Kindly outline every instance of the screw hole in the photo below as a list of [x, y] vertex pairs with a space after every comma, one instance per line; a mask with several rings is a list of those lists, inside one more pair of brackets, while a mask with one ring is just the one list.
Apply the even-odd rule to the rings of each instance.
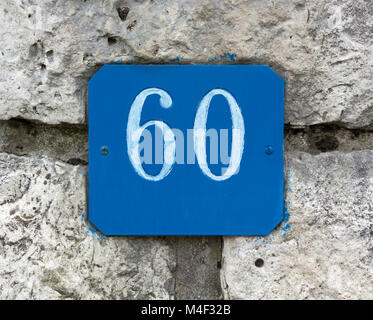
[[127, 30], [130, 31], [136, 26], [137, 21], [136, 20], [132, 21], [127, 27]]
[[109, 45], [113, 45], [117, 43], [117, 39], [114, 37], [108, 37], [108, 43]]
[[50, 50], [46, 52], [46, 57], [47, 55], [48, 62], [51, 62], [52, 63], [54, 59], [53, 56], [54, 53], [53, 50]]
[[264, 264], [264, 260], [260, 258], [255, 261], [255, 266], [259, 268], [263, 266]]
[[116, 9], [118, 10], [117, 11], [119, 16], [122, 21], [125, 21], [130, 10], [128, 7], [121, 7]]

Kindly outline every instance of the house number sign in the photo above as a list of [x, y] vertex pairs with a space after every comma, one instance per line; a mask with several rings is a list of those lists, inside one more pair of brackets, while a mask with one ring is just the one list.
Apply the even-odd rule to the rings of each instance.
[[283, 218], [283, 126], [284, 82], [269, 66], [226, 65], [222, 66], [202, 65], [104, 65], [89, 82], [89, 103], [88, 107], [89, 129], [89, 221], [105, 235], [265, 235], [271, 232]]

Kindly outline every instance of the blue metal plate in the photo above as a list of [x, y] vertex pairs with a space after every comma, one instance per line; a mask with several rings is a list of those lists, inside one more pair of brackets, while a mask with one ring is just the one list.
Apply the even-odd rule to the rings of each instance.
[[[89, 221], [106, 235], [267, 235], [283, 220], [283, 134], [284, 82], [269, 66], [226, 65], [222, 66], [202, 65], [149, 66], [143, 65], [106, 65], [99, 70], [89, 82]], [[147, 159], [145, 163], [138, 163], [142, 159]]]

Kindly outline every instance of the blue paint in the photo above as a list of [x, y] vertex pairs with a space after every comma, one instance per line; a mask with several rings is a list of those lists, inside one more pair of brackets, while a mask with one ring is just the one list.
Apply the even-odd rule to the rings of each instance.
[[287, 88], [289, 80], [287, 76], [283, 77], [285, 78], [285, 85]]
[[282, 235], [285, 237], [287, 236], [287, 232], [291, 227], [289, 223], [288, 223], [290, 216], [288, 208], [288, 204], [286, 201], [285, 208], [285, 213], [284, 220], [282, 224], [281, 230], [283, 231]]
[[87, 231], [87, 234], [89, 231], [92, 235], [93, 236], [97, 237], [100, 241], [101, 240], [103, 239], [103, 236], [97, 232], [94, 228], [90, 227], [89, 227]]
[[[282, 223], [282, 225], [281, 230], [283, 231], [282, 235], [285, 237], [287, 236], [287, 232], [291, 227], [292, 226], [288, 223], [290, 218], [289, 207], [289, 203], [287, 200], [285, 204], [284, 215], [284, 220]], [[293, 191], [292, 190], [290, 183], [291, 176], [290, 169], [287, 169], [286, 174], [286, 180], [287, 184], [286, 185], [286, 192], [287, 194]]]
[[283, 227], [283, 231], [284, 230], [290, 229], [290, 225], [288, 225], [288, 223], [290, 216], [288, 206], [289, 205], [287, 201], [285, 204], [285, 208], [283, 224], [286, 226]]
[[96, 231], [98, 230], [96, 230], [90, 225], [89, 220], [87, 223], [86, 216], [85, 212], [82, 212], [81, 217], [82, 222], [88, 227], [87, 231], [85, 232], [89, 233], [93, 234], [92, 235], [97, 237], [99, 240], [103, 239], [103, 236]]
[[[106, 235], [267, 235], [283, 220], [283, 122], [284, 84], [282, 79], [267, 66], [228, 65], [108, 65], [100, 69], [89, 83], [89, 220], [95, 227]], [[157, 182], [145, 180], [134, 169], [127, 154], [126, 133], [128, 114], [135, 98], [143, 89], [156, 87], [164, 90], [172, 97], [172, 106], [167, 109], [160, 107], [159, 95], [150, 95], [145, 101], [140, 121], [141, 125], [151, 120], [159, 120], [174, 128], [181, 130], [186, 137], [187, 128], [192, 130], [198, 106], [204, 96], [214, 88], [225, 89], [235, 98], [241, 110], [245, 126], [245, 144], [239, 172], [224, 181], [215, 181], [204, 175], [198, 164], [174, 164], [172, 171], [162, 180]], [[231, 145], [232, 123], [230, 111], [225, 98], [220, 95], [212, 99], [206, 128], [229, 129]], [[150, 164], [142, 166], [149, 175], [156, 175], [163, 166]], [[208, 166], [217, 175], [224, 166], [220, 163]], [[270, 157], [263, 151], [269, 144], [275, 151]], [[102, 157], [101, 146], [108, 146], [109, 153]], [[228, 58], [235, 59], [235, 55], [225, 54]], [[187, 154], [185, 143], [184, 150]]]
[[176, 58], [171, 59], [171, 62], [181, 62], [179, 61], [183, 58], [180, 58], [178, 55]]
[[255, 238], [255, 242], [258, 243], [258, 242], [262, 244], [267, 244], [271, 242], [272, 242], [272, 240], [271, 236], [267, 236], [269, 237], [259, 237]]
[[132, 58], [128, 58], [126, 59], [127, 63], [133, 63], [139, 60], [138, 59], [137, 57], [130, 57]]
[[[286, 225], [287, 223], [288, 222], [290, 217], [288, 207], [288, 203], [286, 203], [285, 209], [285, 213], [284, 222]], [[291, 228], [289, 227], [290, 228], [285, 228], [287, 229]]]
[[[221, 55], [219, 57], [220, 60], [224, 60], [228, 59], [232, 62], [236, 61], [237, 57], [237, 54], [232, 53], [228, 52], [226, 53], [224, 53]], [[211, 56], [208, 59], [210, 62], [218, 60], [218, 56]]]
[[220, 57], [221, 60], [227, 58], [231, 60], [233, 63], [236, 60], [237, 54], [233, 54], [229, 52], [227, 53], [225, 53], [222, 55]]

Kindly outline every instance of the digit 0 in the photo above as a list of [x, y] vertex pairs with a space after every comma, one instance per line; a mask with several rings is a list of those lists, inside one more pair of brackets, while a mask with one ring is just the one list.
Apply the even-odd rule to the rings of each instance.
[[[193, 132], [194, 134], [194, 148], [197, 158], [198, 163], [203, 173], [210, 178], [216, 181], [221, 181], [229, 179], [232, 175], [236, 173], [239, 168], [244, 147], [244, 136], [245, 132], [244, 123], [240, 108], [235, 99], [229, 92], [221, 89], [214, 89], [205, 95], [199, 105], [195, 119]], [[209, 168], [206, 159], [206, 128], [207, 120], [211, 99], [218, 94], [223, 95], [226, 99], [230, 108], [233, 126], [232, 131], [232, 147], [229, 165], [224, 174], [220, 176], [214, 175]]]

